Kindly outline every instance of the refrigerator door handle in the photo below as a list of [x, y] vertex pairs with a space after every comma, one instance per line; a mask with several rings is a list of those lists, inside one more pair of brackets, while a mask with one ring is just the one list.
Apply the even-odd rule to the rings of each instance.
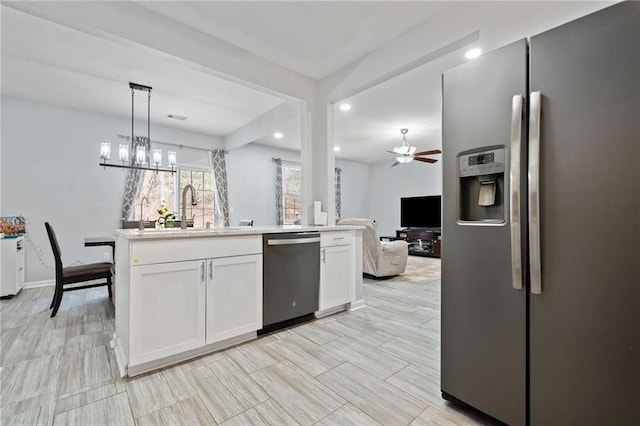
[[540, 199], [539, 195], [540, 187], [540, 143], [541, 95], [540, 91], [531, 92], [530, 99], [529, 140], [529, 152], [528, 156], [529, 166], [528, 170], [529, 180], [528, 190], [529, 228], [530, 278], [532, 294], [542, 294], [541, 259], [540, 220]]
[[510, 164], [510, 210], [511, 253], [512, 273], [512, 285], [514, 289], [520, 290], [523, 288], [523, 284], [521, 220], [521, 156], [523, 109], [524, 97], [521, 95], [514, 95], [512, 99], [511, 141], [510, 154], [511, 152]]

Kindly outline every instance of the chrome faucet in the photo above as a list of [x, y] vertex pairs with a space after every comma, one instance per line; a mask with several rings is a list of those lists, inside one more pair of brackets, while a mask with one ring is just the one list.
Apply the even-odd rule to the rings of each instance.
[[186, 208], [186, 198], [187, 190], [190, 189], [191, 191], [191, 205], [194, 206], [198, 204], [195, 197], [195, 188], [191, 184], [187, 184], [183, 189], [182, 198], [182, 202], [181, 225], [181, 229], [187, 229]]
[[143, 230], [144, 229], [143, 216], [143, 202], [146, 202], [147, 206], [148, 204], [148, 200], [146, 196], [143, 196], [140, 203], [140, 213], [139, 230]]

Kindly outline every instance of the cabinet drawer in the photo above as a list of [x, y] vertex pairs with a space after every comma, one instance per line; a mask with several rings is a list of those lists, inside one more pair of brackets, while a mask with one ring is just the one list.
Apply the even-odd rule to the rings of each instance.
[[262, 254], [262, 236], [249, 235], [249, 236], [214, 237], [206, 238], [186, 238], [149, 241], [135, 241], [131, 243], [130, 261], [132, 266], [150, 264], [155, 264], [176, 261], [186, 261], [195, 259], [216, 258], [243, 255]]
[[341, 231], [337, 232], [321, 232], [321, 247], [341, 246], [346, 245], [350, 245], [353, 241], [353, 236], [350, 232], [346, 231]]

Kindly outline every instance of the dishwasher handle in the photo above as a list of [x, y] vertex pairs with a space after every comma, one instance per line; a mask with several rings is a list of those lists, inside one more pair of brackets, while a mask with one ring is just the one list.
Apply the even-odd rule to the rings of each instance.
[[267, 245], [271, 246], [276, 245], [290, 245], [297, 244], [316, 243], [320, 242], [320, 237], [314, 237], [312, 238], [305, 238], [283, 239], [271, 239], [267, 240]]

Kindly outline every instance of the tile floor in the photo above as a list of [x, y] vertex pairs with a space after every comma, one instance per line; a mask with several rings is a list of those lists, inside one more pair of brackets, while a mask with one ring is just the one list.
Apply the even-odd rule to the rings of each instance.
[[214, 354], [131, 379], [121, 379], [109, 342], [114, 329], [114, 311], [103, 287], [65, 294], [57, 318], [49, 318], [52, 288], [28, 289], [14, 299], [0, 301], [1, 341], [0, 424], [5, 425], [211, 425], [310, 424], [327, 425], [440, 425], [487, 424], [485, 420], [459, 409], [441, 399], [439, 388], [440, 283], [421, 284], [397, 280], [378, 281], [364, 280], [366, 308], [342, 313], [277, 332]]

